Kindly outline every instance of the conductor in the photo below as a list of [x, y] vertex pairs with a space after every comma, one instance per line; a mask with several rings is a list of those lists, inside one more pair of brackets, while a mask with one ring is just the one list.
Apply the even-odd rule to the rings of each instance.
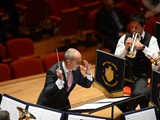
[[[37, 104], [42, 105], [48, 107], [54, 108], [67, 111], [70, 107], [70, 103], [68, 98], [71, 91], [72, 91], [76, 84], [86, 88], [92, 87], [91, 86], [94, 80], [92, 76], [91, 69], [91, 64], [90, 64], [85, 60], [83, 60], [84, 65], [85, 66], [81, 65], [82, 59], [81, 53], [77, 50], [73, 48], [69, 48], [65, 53], [63, 61], [57, 63], [50, 68], [47, 72], [45, 84], [43, 89], [38, 99]], [[85, 71], [85, 76], [82, 74], [80, 68]]]

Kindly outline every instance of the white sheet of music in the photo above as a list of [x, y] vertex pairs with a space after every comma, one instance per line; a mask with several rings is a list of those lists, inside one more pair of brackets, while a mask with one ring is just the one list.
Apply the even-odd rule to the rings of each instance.
[[81, 106], [75, 108], [71, 108], [71, 110], [79, 110], [92, 109], [96, 109], [104, 106], [107, 105], [112, 104], [110, 103], [99, 103], [93, 102], [95, 103], [91, 103], [85, 104]]
[[115, 102], [127, 99], [128, 98], [130, 97], [122, 97], [120, 98], [107, 98], [91, 103], [85, 104], [81, 106], [75, 108], [71, 108], [71, 110], [80, 110], [91, 109], [95, 109], [108, 105], [113, 103], [114, 102]]
[[86, 116], [74, 115], [68, 115], [68, 120], [107, 120], [104, 118], [99, 118], [95, 117], [97, 118], [93, 117]]
[[121, 101], [126, 99], [130, 97], [120, 97], [118, 98], [107, 98], [97, 101], [98, 102], [110, 102], [111, 103]]
[[142, 111], [133, 113], [126, 115], [125, 114], [125, 119], [128, 120], [157, 120], [156, 116], [155, 111], [154, 109], [150, 109]]
[[49, 110], [42, 108], [34, 106], [29, 106], [28, 111], [36, 117], [36, 120], [60, 120], [60, 119], [62, 115], [62, 113], [54, 111]]
[[26, 106], [27, 105], [13, 99], [11, 99], [7, 97], [3, 96], [2, 98], [1, 105], [1, 109], [3, 110], [7, 110], [10, 114], [10, 116], [11, 120], [18, 120], [19, 116], [19, 112], [17, 108], [17, 107], [21, 107], [21, 108], [25, 109]]

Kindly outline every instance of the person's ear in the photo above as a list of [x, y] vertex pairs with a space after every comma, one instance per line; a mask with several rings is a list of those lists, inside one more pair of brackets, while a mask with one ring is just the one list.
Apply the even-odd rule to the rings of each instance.
[[69, 59], [67, 59], [67, 63], [70, 64], [71, 62], [71, 60]]

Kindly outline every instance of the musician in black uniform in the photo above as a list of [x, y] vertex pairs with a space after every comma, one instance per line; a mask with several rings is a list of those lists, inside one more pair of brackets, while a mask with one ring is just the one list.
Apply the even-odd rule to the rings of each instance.
[[[150, 92], [150, 87], [147, 86], [148, 80], [148, 79], [151, 75], [151, 63], [150, 59], [158, 57], [158, 53], [159, 49], [157, 39], [144, 31], [146, 20], [145, 16], [143, 14], [137, 13], [138, 14], [134, 14], [131, 16], [130, 25], [130, 29], [131, 33], [124, 35], [119, 39], [116, 49], [114, 54], [117, 56], [126, 58], [126, 62], [127, 61], [131, 71], [133, 73], [134, 79], [132, 85], [131, 83], [132, 94], [131, 92], [131, 97], [139, 95], [146, 95], [148, 98], [148, 96]], [[127, 111], [132, 110], [136, 108], [138, 104], [140, 104], [140, 108], [143, 108], [148, 106], [148, 99], [140, 99], [132, 102], [132, 104], [130, 103], [127, 105], [126, 106], [124, 111]], [[134, 50], [137, 50], [135, 58], [131, 58], [126, 55], [129, 53], [129, 52], [133, 42], [132, 43], [133, 39], [132, 37], [134, 33], [139, 33], [136, 35], [140, 35], [140, 40], [137, 40], [134, 45]]]

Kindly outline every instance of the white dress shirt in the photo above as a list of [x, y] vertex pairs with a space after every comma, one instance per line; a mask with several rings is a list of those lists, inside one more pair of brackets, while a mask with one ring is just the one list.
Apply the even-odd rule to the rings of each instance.
[[[146, 45], [145, 48], [143, 51], [146, 56], [146, 57], [150, 59], [151, 58], [157, 58], [158, 56], [159, 46], [158, 45], [157, 38], [156, 38], [153, 36], [152, 36], [149, 43], [148, 48]], [[126, 35], [123, 35], [119, 40], [114, 54], [117, 56], [124, 58], [128, 51], [125, 49], [125, 43], [124, 45], [125, 41], [124, 43]], [[143, 39], [145, 35], [145, 31], [143, 31], [141, 36]]]

